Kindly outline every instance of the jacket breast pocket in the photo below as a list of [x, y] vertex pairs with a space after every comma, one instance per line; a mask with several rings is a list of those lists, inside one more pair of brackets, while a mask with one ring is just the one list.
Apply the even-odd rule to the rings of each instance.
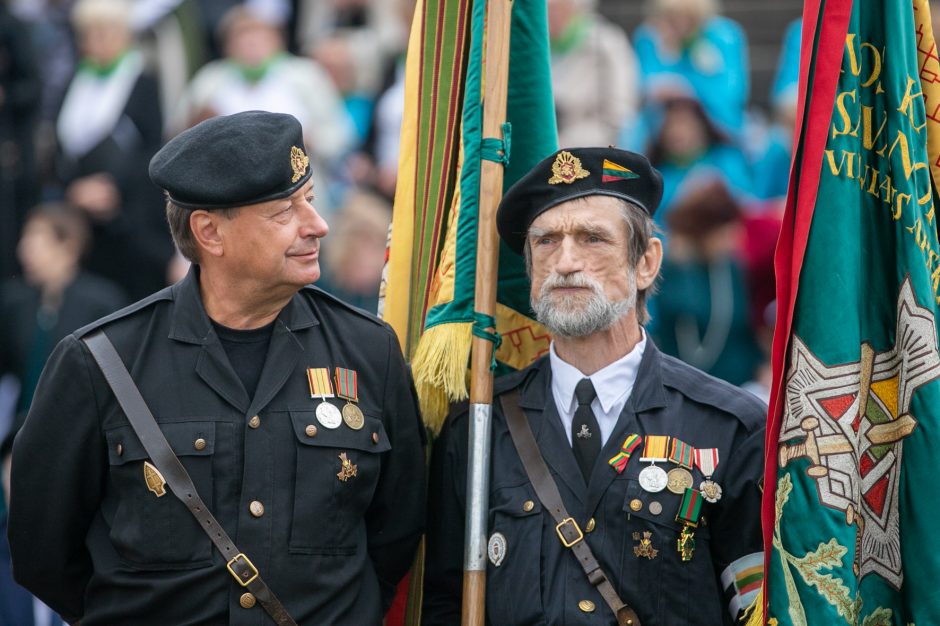
[[[542, 506], [528, 484], [517, 486], [496, 488], [491, 491], [489, 533], [486, 600], [488, 621], [492, 624], [520, 624], [533, 625], [546, 623], [542, 602], [541, 556], [542, 552], [543, 524]], [[497, 556], [501, 550], [502, 560]], [[494, 559], [501, 564], [495, 565]]]
[[336, 429], [328, 429], [318, 422], [314, 411], [291, 411], [290, 415], [297, 445], [293, 519], [289, 547], [291, 553], [326, 555], [350, 555], [365, 542], [364, 515], [370, 504], [381, 473], [382, 453], [390, 451], [391, 445], [381, 420], [366, 413], [362, 429], [354, 430], [342, 422]]
[[700, 518], [698, 526], [693, 529], [694, 547], [690, 560], [683, 561], [679, 548], [679, 539], [685, 525], [676, 519], [682, 497], [665, 490], [655, 493], [644, 491], [636, 480], [630, 479], [626, 487], [623, 512], [627, 519], [625, 539], [628, 543], [623, 551], [620, 583], [626, 596], [636, 603], [641, 621], [657, 623], [679, 623], [691, 625], [710, 625], [723, 623], [722, 614], [713, 614], [712, 607], [721, 604], [702, 602], [701, 597], [721, 597], [721, 590], [713, 589], [715, 577], [712, 565], [708, 525]]
[[[211, 565], [212, 549], [211, 541], [185, 505], [181, 502], [153, 469], [148, 455], [132, 427], [125, 425], [105, 431], [109, 452], [110, 475], [116, 501], [110, 534], [111, 540], [122, 560], [131, 567], [151, 570], [196, 568]], [[215, 422], [192, 422], [160, 423], [160, 429], [189, 475], [199, 495], [212, 511], [212, 464], [216, 437]]]

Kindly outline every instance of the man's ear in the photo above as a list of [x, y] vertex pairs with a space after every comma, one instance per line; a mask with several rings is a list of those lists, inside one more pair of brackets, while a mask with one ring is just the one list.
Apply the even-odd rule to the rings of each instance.
[[193, 210], [189, 218], [189, 224], [196, 242], [200, 251], [206, 255], [218, 257], [222, 256], [224, 252], [223, 237], [219, 227], [221, 216], [215, 213], [203, 210]]
[[653, 237], [650, 241], [646, 251], [639, 260], [636, 267], [636, 282], [638, 290], [644, 290], [650, 287], [654, 282], [659, 272], [663, 257], [663, 252], [662, 243], [660, 239]]

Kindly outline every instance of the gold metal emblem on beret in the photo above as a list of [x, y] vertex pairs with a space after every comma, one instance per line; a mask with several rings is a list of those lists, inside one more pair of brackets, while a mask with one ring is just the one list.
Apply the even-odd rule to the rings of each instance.
[[552, 167], [553, 176], [548, 180], [548, 184], [556, 184], [563, 183], [570, 184], [579, 179], [589, 176], [590, 173], [582, 167], [580, 159], [567, 151], [562, 151], [557, 155]]
[[309, 164], [309, 159], [302, 150], [296, 146], [291, 147], [291, 154], [290, 158], [292, 170], [293, 170], [292, 183], [297, 182], [304, 174]]

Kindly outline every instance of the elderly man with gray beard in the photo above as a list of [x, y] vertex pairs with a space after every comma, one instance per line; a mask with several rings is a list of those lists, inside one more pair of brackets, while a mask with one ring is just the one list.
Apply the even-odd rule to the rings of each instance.
[[[525, 369], [495, 381], [488, 526], [487, 620], [501, 626], [537, 624], [614, 624], [640, 626], [737, 624], [755, 597], [763, 576], [760, 508], [766, 407], [751, 395], [659, 352], [642, 327], [648, 321], [647, 298], [655, 289], [663, 251], [651, 218], [662, 196], [662, 178], [642, 155], [611, 148], [562, 149], [544, 160], [509, 190], [498, 208], [497, 224], [501, 238], [514, 252], [525, 255], [531, 281], [531, 305], [536, 318], [552, 332], [551, 352]], [[424, 606], [424, 624], [459, 623], [467, 483], [468, 417], [466, 407], [451, 414], [434, 448], [431, 471]]]

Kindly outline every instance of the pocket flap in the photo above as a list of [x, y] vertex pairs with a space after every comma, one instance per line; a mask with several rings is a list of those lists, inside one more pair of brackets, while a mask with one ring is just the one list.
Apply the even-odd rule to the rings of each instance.
[[540, 514], [542, 510], [542, 505], [529, 484], [519, 486], [499, 488], [494, 490], [491, 496], [490, 507], [490, 513], [501, 513], [513, 517], [526, 517]]
[[357, 450], [375, 453], [382, 453], [391, 449], [391, 445], [381, 420], [369, 415], [364, 415], [364, 423], [361, 429], [356, 430], [348, 426], [345, 422], [341, 422], [337, 428], [328, 428], [319, 422], [316, 416], [315, 410], [291, 410], [290, 415], [297, 440], [303, 445]]
[[[667, 490], [654, 493], [646, 491], [642, 488], [637, 480], [629, 479], [625, 493], [623, 510], [627, 515], [634, 516], [658, 525], [681, 531], [684, 524], [676, 520], [682, 497]], [[702, 520], [709, 512], [704, 502], [696, 532], [696, 537], [708, 537], [709, 532]]]
[[[182, 422], [160, 423], [159, 427], [174, 453], [178, 456], [208, 456], [214, 454], [215, 438], [215, 421], [199, 421], [197, 422]], [[108, 444], [109, 464], [114, 465], [122, 465], [129, 462], [143, 460], [149, 457], [132, 426], [128, 424], [107, 430], [105, 434]]]

